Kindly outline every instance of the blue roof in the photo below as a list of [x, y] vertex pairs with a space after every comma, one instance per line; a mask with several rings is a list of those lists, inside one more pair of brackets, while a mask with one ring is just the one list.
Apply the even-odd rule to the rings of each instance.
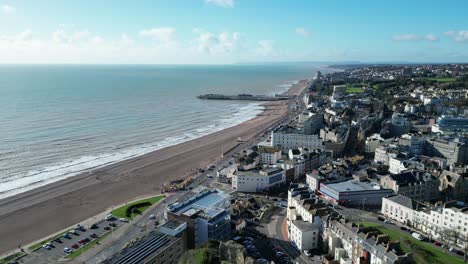
[[202, 210], [206, 214], [210, 216], [214, 216], [220, 213], [220, 209], [215, 207], [218, 203], [226, 199], [228, 195], [222, 193], [217, 190], [206, 190], [192, 197], [186, 201], [180, 203], [171, 207], [170, 212], [177, 214], [181, 214], [189, 210], [193, 209], [198, 210]]

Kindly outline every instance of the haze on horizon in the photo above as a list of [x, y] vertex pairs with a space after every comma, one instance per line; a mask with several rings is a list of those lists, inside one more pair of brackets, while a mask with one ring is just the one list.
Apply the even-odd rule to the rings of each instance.
[[468, 62], [468, 2], [455, 0], [439, 1], [430, 0], [396, 1], [388, 2], [365, 0], [270, 1], [262, 0], [216, 0], [126, 1], [66, 1], [52, 0], [38, 1], [14, 0], [0, 0], [0, 64], [16, 63], [143, 64], [221, 64], [258, 62], [335, 61], [388, 62], [395, 61], [418, 62]]

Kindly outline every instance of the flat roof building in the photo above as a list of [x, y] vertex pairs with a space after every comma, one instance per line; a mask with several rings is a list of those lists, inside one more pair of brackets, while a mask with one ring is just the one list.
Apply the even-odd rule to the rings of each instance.
[[393, 194], [393, 190], [389, 189], [385, 189], [376, 183], [352, 180], [343, 180], [339, 181], [333, 181], [325, 183], [321, 183], [319, 192], [323, 195], [322, 196], [335, 202], [344, 205], [361, 206], [365, 208], [367, 206], [381, 206], [382, 202], [382, 198], [387, 196]]
[[230, 216], [229, 209], [231, 196], [217, 189], [209, 189], [196, 194], [185, 201], [174, 203], [168, 206], [168, 219], [175, 219], [180, 221], [187, 222], [188, 244], [189, 249], [197, 248], [198, 247], [209, 240], [226, 240], [230, 238], [231, 234]]

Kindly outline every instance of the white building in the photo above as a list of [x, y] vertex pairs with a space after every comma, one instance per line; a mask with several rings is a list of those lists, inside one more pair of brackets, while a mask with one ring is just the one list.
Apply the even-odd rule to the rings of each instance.
[[280, 184], [286, 182], [285, 171], [280, 168], [274, 167], [268, 167], [261, 170], [237, 171], [232, 177], [232, 188], [240, 192], [262, 192]]
[[293, 128], [288, 127], [284, 127], [272, 132], [271, 141], [272, 146], [280, 148], [283, 150], [302, 148], [306, 148], [310, 150], [317, 149], [322, 149], [322, 141], [317, 134], [313, 135], [307, 135], [302, 133], [298, 130]]
[[258, 152], [260, 156], [260, 162], [263, 164], [276, 164], [279, 159], [280, 161], [281, 157], [281, 149], [273, 147], [261, 146], [258, 148]]
[[416, 202], [408, 197], [401, 195], [392, 195], [382, 199], [382, 207], [381, 212], [384, 216], [388, 218], [399, 222], [403, 224], [411, 225], [414, 219], [414, 215], [413, 213], [416, 206]]
[[314, 191], [319, 190], [320, 188], [320, 184], [325, 178], [317, 173], [307, 173], [306, 176], [306, 182], [310, 189], [311, 189]]
[[381, 134], [374, 134], [369, 137], [366, 138], [365, 143], [365, 150], [363, 150], [367, 153], [374, 153], [377, 147], [381, 146], [384, 142], [384, 139], [379, 135]]
[[314, 249], [318, 247], [318, 240], [320, 236], [320, 229], [321, 223], [312, 223], [301, 220], [293, 220], [290, 226], [290, 238], [294, 245], [300, 250], [309, 250]]

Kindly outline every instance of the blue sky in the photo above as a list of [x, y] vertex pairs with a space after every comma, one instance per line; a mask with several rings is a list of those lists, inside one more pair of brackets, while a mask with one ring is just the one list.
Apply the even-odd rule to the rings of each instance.
[[298, 0], [294, 1], [270, 0], [230, 0], [100, 1], [82, 0], [78, 1], [48, 0], [39, 1], [13, 0], [0, 0], [0, 63], [95, 63], [220, 64], [242, 62], [285, 61], [352, 61], [375, 62], [401, 61], [416, 62], [468, 62], [468, 0], [425, 1], [417, 0], [372, 1], [368, 0]]

